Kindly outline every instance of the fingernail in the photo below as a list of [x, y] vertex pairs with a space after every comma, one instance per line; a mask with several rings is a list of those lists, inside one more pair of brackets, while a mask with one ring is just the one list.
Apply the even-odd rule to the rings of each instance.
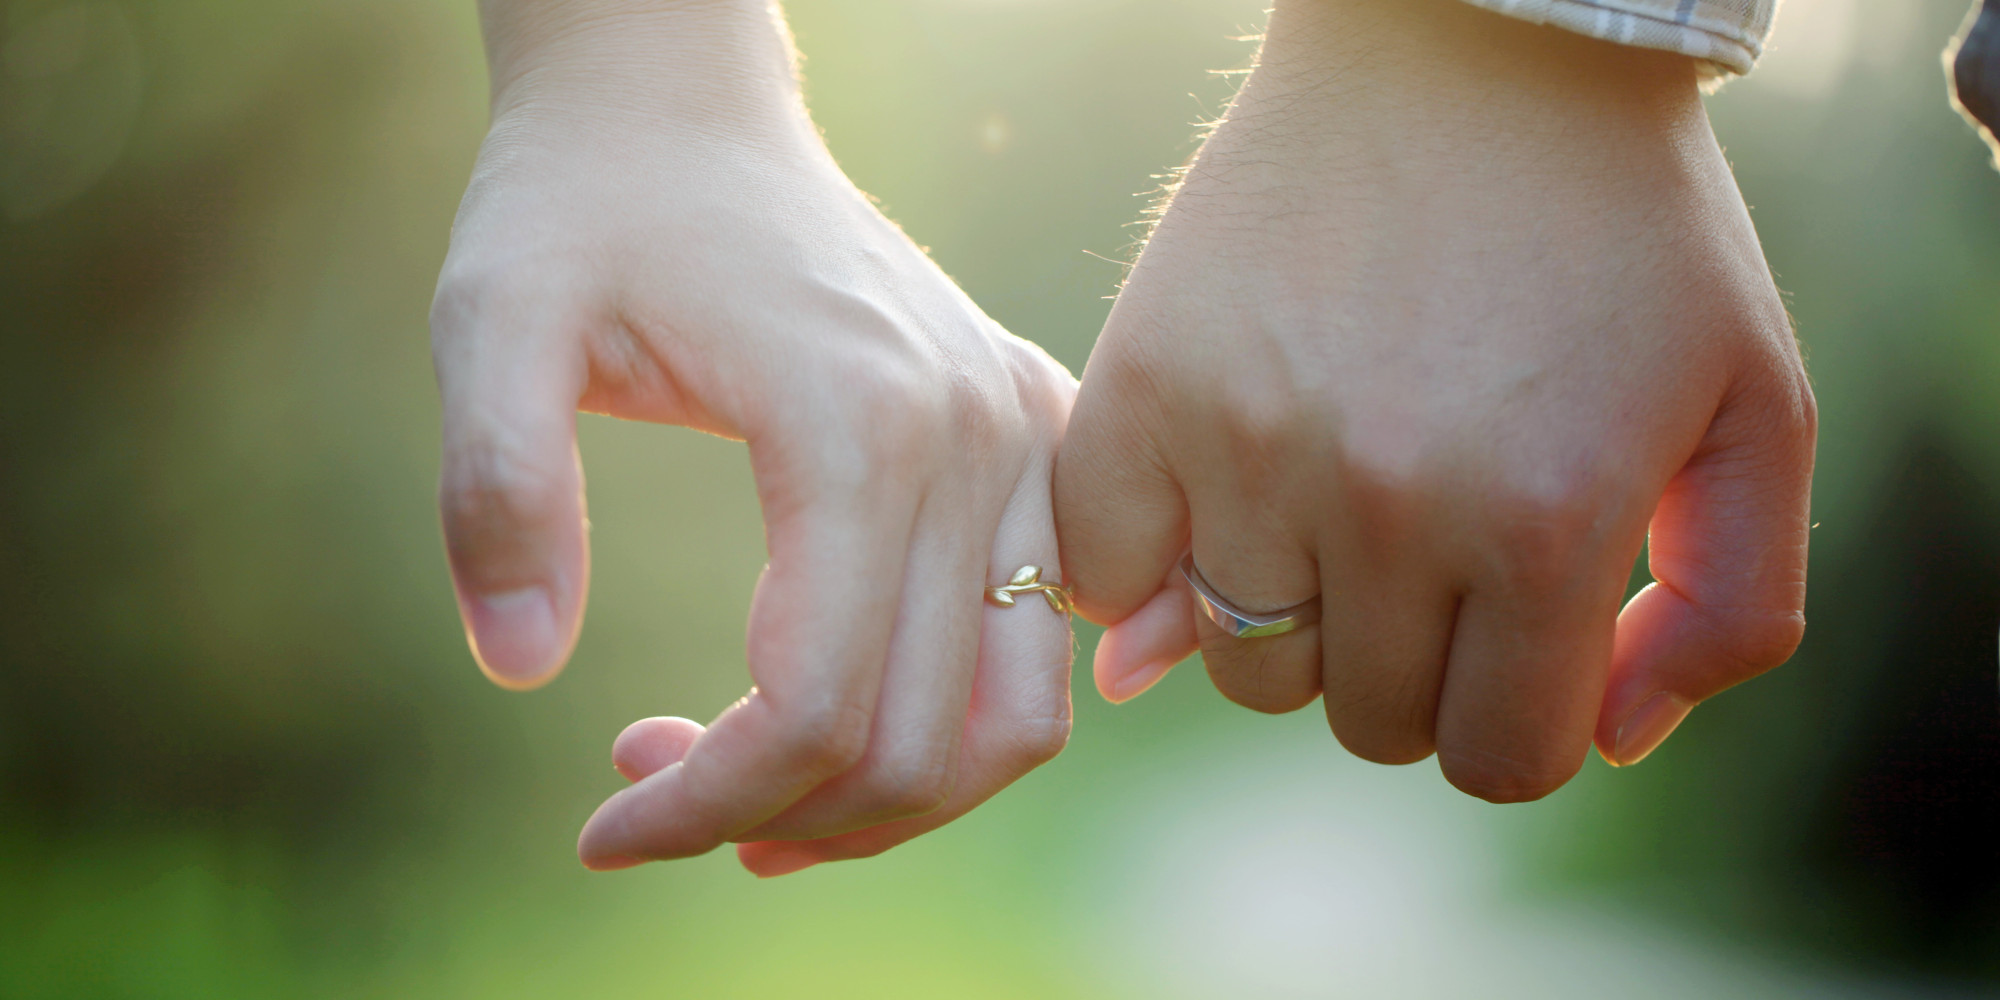
[[1642, 761], [1667, 739], [1693, 708], [1695, 704], [1670, 692], [1659, 692], [1647, 699], [1631, 712], [1620, 726], [1615, 737], [1611, 763], [1615, 766], [1630, 766]]
[[821, 863], [822, 859], [815, 854], [805, 849], [788, 845], [775, 845], [768, 848], [758, 850], [754, 856], [740, 858], [751, 873], [761, 879], [774, 878], [800, 871]]
[[536, 687], [550, 679], [565, 649], [552, 595], [547, 588], [536, 586], [494, 594], [470, 595], [464, 602], [468, 631], [475, 658], [488, 677], [501, 686], [520, 691]]
[[1175, 661], [1163, 660], [1150, 662], [1114, 681], [1107, 699], [1116, 704], [1121, 704], [1143, 693], [1160, 680], [1174, 665]]

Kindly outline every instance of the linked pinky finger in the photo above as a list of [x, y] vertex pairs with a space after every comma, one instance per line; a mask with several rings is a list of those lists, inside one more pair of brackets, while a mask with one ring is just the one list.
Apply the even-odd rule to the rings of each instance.
[[1136, 698], [1161, 680], [1175, 665], [1192, 655], [1199, 646], [1195, 606], [1184, 579], [1175, 571], [1162, 589], [1130, 616], [1106, 629], [1097, 646], [1092, 666], [1096, 688], [1105, 699], [1117, 704]]

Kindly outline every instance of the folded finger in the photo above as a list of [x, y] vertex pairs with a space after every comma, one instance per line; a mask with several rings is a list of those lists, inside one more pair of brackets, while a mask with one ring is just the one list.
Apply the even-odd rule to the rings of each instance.
[[[763, 877], [785, 874], [817, 863], [871, 856], [944, 825], [972, 810], [1031, 770], [1056, 756], [1067, 742], [1071, 721], [1069, 679], [1074, 644], [1069, 619], [1032, 595], [1024, 595], [1011, 607], [984, 606], [980, 633], [978, 666], [959, 756], [957, 779], [947, 800], [933, 812], [832, 837], [798, 841], [764, 841], [738, 845], [739, 858], [748, 869]], [[1016, 567], [1055, 565], [1056, 549], [1046, 487], [1025, 486], [1003, 518], [993, 546], [989, 584], [1005, 583]], [[1056, 582], [1054, 572], [1044, 569], [1043, 581]]]
[[1319, 557], [1324, 605], [1320, 634], [1324, 707], [1330, 727], [1341, 745], [1360, 758], [1382, 764], [1409, 764], [1426, 758], [1434, 751], [1437, 712], [1459, 599], [1440, 560], [1421, 536], [1429, 522], [1412, 511], [1383, 509], [1394, 504], [1373, 505], [1367, 517], [1344, 520], [1332, 527]]
[[1176, 561], [1186, 548], [1189, 522], [1186, 503], [1156, 444], [1156, 431], [1141, 417], [1132, 401], [1142, 399], [1143, 375], [1102, 350], [1091, 358], [1055, 469], [1053, 486], [1057, 524], [1062, 540], [1065, 577], [1073, 588], [1078, 612], [1088, 620], [1111, 626], [1145, 606], [1168, 582]]
[[1574, 777], [1588, 751], [1609, 666], [1617, 609], [1639, 541], [1638, 533], [1609, 539], [1588, 528], [1595, 514], [1569, 519], [1530, 515], [1515, 521], [1515, 542], [1508, 554], [1489, 560], [1497, 569], [1471, 580], [1458, 611], [1437, 712], [1436, 741], [1440, 767], [1448, 781], [1468, 794], [1495, 802], [1523, 802], [1543, 797]]
[[998, 520], [1000, 503], [982, 504], [971, 484], [946, 484], [933, 493], [919, 515], [867, 750], [855, 766], [827, 781], [777, 816], [740, 835], [749, 840], [790, 840], [826, 837], [932, 811], [944, 804], [951, 792], [978, 659], [983, 582], [993, 522]]
[[862, 475], [821, 467], [826, 475], [797, 478], [796, 466], [753, 451], [766, 513], [770, 563], [759, 582], [750, 618], [747, 654], [756, 689], [712, 723], [680, 761], [613, 795], [588, 821], [579, 839], [579, 856], [592, 868], [701, 854], [782, 811], [809, 791], [858, 762], [866, 749], [904, 578], [916, 491], [894, 474]]

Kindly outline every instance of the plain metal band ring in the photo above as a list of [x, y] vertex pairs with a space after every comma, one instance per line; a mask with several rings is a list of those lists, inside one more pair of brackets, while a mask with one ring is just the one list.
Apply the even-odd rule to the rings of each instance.
[[1289, 608], [1262, 614], [1247, 612], [1237, 608], [1217, 593], [1202, 576], [1196, 565], [1191, 551], [1182, 558], [1180, 568], [1205, 615], [1231, 636], [1242, 639], [1258, 638], [1280, 635], [1319, 621], [1321, 616], [1321, 600], [1318, 596]]

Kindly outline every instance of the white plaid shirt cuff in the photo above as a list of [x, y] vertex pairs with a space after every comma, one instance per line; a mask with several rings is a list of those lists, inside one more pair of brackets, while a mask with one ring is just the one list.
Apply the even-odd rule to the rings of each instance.
[[1777, 0], [1465, 0], [1477, 6], [1536, 23], [1547, 24], [1617, 43], [1675, 52], [1702, 60], [1706, 75], [1715, 77], [1747, 73], [1760, 55], [1775, 12]]

